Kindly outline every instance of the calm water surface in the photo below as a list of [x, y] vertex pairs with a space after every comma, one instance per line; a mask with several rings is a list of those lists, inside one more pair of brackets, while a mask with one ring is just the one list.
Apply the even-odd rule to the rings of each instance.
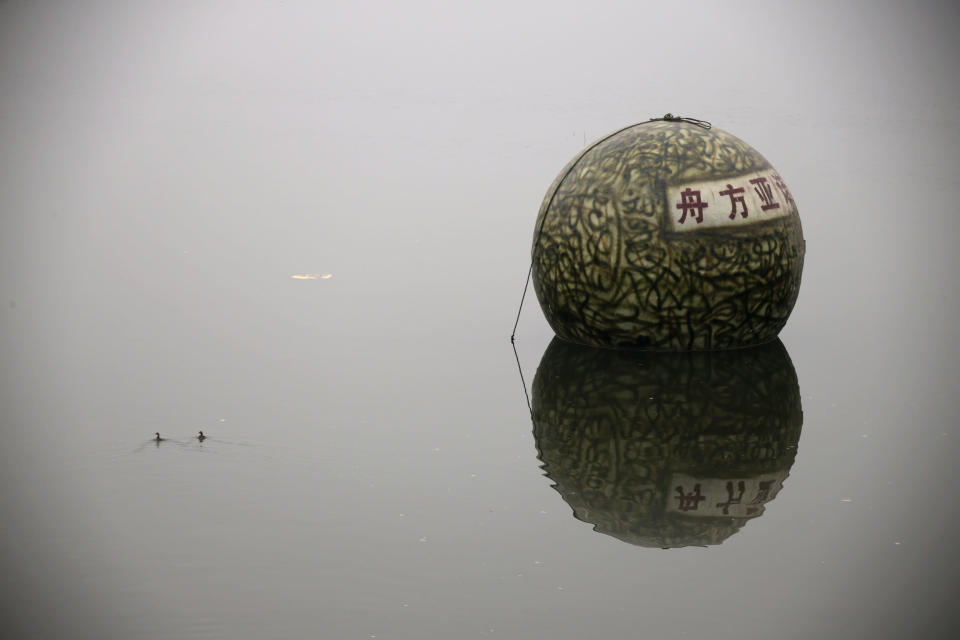
[[[930, 638], [953, 637], [960, 562], [955, 481], [958, 360], [955, 245], [958, 154], [956, 44], [937, 38], [957, 26], [956, 15], [872, 5], [829, 18], [817, 4], [797, 16], [767, 4], [743, 5], [752, 21], [708, 5], [613, 11], [565, 6], [473, 8], [227, 4], [46, 6], [0, 3], [0, 547], [0, 636], [12, 638]], [[752, 143], [776, 165], [797, 198], [809, 249], [800, 299], [779, 343], [754, 351], [690, 356], [621, 356], [555, 344], [535, 300], [528, 297], [518, 330], [517, 359], [508, 339], [527, 270], [534, 217], [550, 181], [587, 141], [668, 110], [706, 119]], [[712, 39], [750, 23], [778, 39]], [[679, 24], [698, 38], [678, 41]]]

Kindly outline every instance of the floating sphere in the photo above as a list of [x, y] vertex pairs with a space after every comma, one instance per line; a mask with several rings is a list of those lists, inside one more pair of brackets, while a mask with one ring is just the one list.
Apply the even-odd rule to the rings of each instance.
[[774, 339], [785, 324], [798, 296], [805, 248], [797, 206], [782, 177], [759, 152], [732, 135], [702, 123], [668, 117], [641, 123], [602, 138], [571, 161], [554, 180], [541, 206], [534, 235], [532, 274], [536, 295], [550, 325], [561, 339], [590, 346], [655, 350], [704, 350], [734, 348], [763, 343]]
[[767, 505], [778, 495], [796, 458], [803, 420], [800, 389], [789, 355], [779, 340], [751, 349], [705, 352], [669, 353], [597, 349], [554, 339], [542, 358], [532, 386], [533, 432], [542, 468], [578, 519], [593, 525], [594, 530], [639, 546], [660, 548], [719, 544], [763, 513]]

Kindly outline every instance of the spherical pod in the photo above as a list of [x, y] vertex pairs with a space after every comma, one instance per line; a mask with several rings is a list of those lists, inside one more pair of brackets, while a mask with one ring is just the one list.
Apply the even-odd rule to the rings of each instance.
[[643, 547], [675, 547], [719, 544], [765, 512], [765, 508], [779, 493], [796, 459], [803, 421], [800, 387], [790, 357], [779, 339], [751, 349], [687, 352], [661, 352], [598, 349], [554, 339], [546, 350], [533, 380], [531, 412], [534, 438], [543, 470], [577, 519], [594, 525], [594, 530]]
[[532, 252], [532, 274], [537, 297], [549, 323], [560, 338], [584, 345], [655, 350], [700, 350], [736, 348], [773, 340], [785, 324], [798, 296], [805, 248], [796, 202], [782, 177], [762, 155], [741, 140], [706, 123], [669, 116], [641, 123], [607, 136], [584, 150], [563, 169], [547, 192], [538, 215]]

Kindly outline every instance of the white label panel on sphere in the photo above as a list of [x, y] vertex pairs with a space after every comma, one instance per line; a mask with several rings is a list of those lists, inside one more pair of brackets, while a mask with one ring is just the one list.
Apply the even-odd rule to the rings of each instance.
[[712, 181], [690, 183], [667, 187], [668, 211], [673, 231], [694, 231], [702, 229], [745, 225], [787, 216], [796, 212], [796, 205], [789, 190], [778, 173], [773, 169]]
[[716, 478], [698, 478], [683, 474], [674, 474], [670, 479], [670, 491], [667, 507], [667, 512], [702, 517], [735, 517], [746, 518], [759, 516], [763, 513], [765, 504], [775, 498], [787, 476], [787, 472], [776, 472], [762, 476], [749, 478], [720, 479]]

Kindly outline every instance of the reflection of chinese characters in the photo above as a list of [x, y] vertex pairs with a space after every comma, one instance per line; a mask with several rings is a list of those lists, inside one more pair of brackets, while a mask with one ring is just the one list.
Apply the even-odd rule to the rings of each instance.
[[695, 216], [698, 224], [703, 222], [703, 209], [708, 207], [709, 205], [701, 200], [701, 194], [700, 190], [694, 190], [688, 187], [681, 194], [681, 201], [675, 205], [677, 209], [682, 209], [682, 214], [679, 220], [680, 225], [684, 223], [688, 214]]
[[762, 507], [758, 505], [762, 505], [770, 500], [770, 492], [774, 482], [771, 480], [759, 482], [759, 488], [756, 496], [749, 504], [746, 510], [747, 516], [752, 516], [758, 513]]
[[751, 503], [752, 504], [761, 504], [766, 502], [770, 499], [769, 496], [773, 481], [763, 481], [759, 482], [759, 487], [757, 495]]
[[694, 487], [693, 491], [685, 494], [682, 486], [678, 486], [674, 489], [679, 495], [674, 498], [678, 501], [678, 510], [684, 512], [692, 510], [697, 510], [699, 503], [707, 499], [701, 495], [701, 486], [698, 482]]
[[719, 516], [740, 518], [756, 516], [763, 512], [763, 505], [771, 500], [776, 494], [779, 485], [777, 477], [761, 477], [722, 479], [717, 478], [699, 479], [679, 474], [668, 485], [674, 487], [670, 501], [672, 510], [692, 516], [715, 517]]
[[716, 503], [716, 507], [722, 507], [722, 511], [724, 515], [729, 515], [729, 505], [740, 504], [745, 490], [745, 482], [740, 480], [737, 484], [738, 495], [734, 499], [734, 485], [732, 481], [728, 481], [726, 484], [726, 489], [728, 496], [727, 502]]

